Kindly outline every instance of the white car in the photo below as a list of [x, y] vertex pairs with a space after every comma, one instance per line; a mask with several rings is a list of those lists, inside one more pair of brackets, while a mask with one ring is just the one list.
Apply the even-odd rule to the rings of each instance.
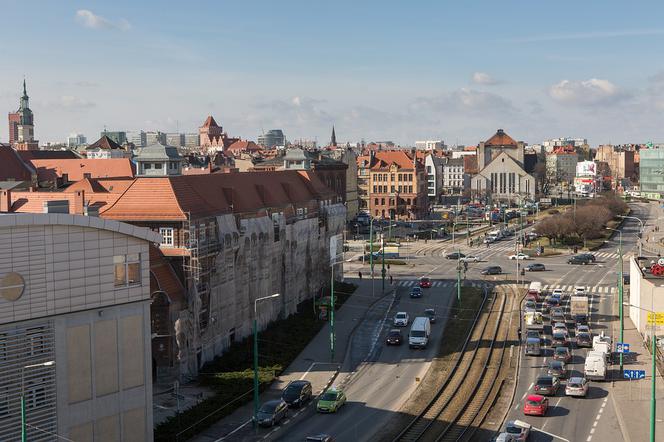
[[530, 259], [530, 256], [524, 253], [520, 253], [513, 255], [509, 256], [509, 259], [512, 260], [525, 260]]
[[562, 289], [558, 288], [557, 288], [553, 290], [551, 294], [552, 296], [557, 297], [561, 299], [564, 297], [564, 293]]
[[558, 322], [554, 324], [552, 328], [552, 333], [559, 332], [569, 333], [567, 327], [565, 323]]
[[574, 286], [574, 295], [586, 295], [587, 293], [585, 287], [580, 286], [576, 286], [575, 288]]
[[394, 317], [393, 322], [394, 326], [400, 326], [404, 327], [408, 325], [409, 321], [409, 316], [407, 312], [397, 312], [395, 316]]
[[468, 255], [459, 259], [462, 262], [471, 262], [475, 263], [480, 262], [480, 258], [477, 257], [472, 255]]

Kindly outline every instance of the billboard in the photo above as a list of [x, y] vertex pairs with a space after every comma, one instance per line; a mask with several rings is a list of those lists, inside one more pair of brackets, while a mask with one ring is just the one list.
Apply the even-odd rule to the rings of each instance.
[[582, 161], [577, 163], [576, 170], [576, 176], [595, 176], [597, 172], [596, 163], [592, 161]]

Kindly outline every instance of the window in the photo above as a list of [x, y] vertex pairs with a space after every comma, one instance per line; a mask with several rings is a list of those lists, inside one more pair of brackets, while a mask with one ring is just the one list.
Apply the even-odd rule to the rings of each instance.
[[403, 181], [403, 176], [400, 172], [398, 175], [398, 181]]
[[390, 178], [393, 183], [396, 179], [395, 175], [396, 174], [392, 173]]
[[395, 186], [393, 185], [391, 185], [391, 192], [394, 193], [395, 191]]
[[385, 205], [385, 198], [381, 198], [381, 205]]
[[430, 174], [432, 173], [432, 169], [431, 166], [427, 166], [427, 173]]
[[155, 163], [155, 169], [162, 169], [162, 163]]
[[85, 173], [83, 174], [84, 178], [85, 179], [90, 179], [91, 177], [91, 173]]
[[161, 245], [164, 246], [173, 247], [174, 245], [174, 229], [172, 228], [161, 228], [160, 227], [159, 232], [162, 237], [162, 240]]
[[412, 193], [413, 191], [413, 186], [411, 185], [409, 186], [408, 187], [408, 193]]
[[144, 163], [143, 165], [143, 169], [146, 170], [148, 170], [152, 168], [152, 167], [151, 163]]
[[177, 169], [177, 163], [175, 162], [169, 162], [169, 167], [172, 171], [173, 170]]
[[114, 256], [115, 277], [114, 282], [115, 287], [123, 287], [140, 284], [140, 254], [130, 254], [124, 255]]
[[379, 199], [377, 198], [375, 198], [374, 203], [376, 205], [380, 204], [379, 203]]
[[400, 184], [398, 187], [398, 192], [400, 193], [402, 192], [402, 188], [403, 188]]
[[206, 232], [207, 234], [206, 226], [205, 224], [201, 224], [200, 226], [199, 224], [199, 241], [200, 243], [204, 243], [207, 241]]
[[375, 184], [373, 187], [373, 193], [377, 193], [377, 187]]

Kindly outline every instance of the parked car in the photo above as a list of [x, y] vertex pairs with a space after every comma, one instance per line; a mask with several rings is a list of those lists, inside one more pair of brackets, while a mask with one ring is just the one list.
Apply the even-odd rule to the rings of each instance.
[[530, 256], [524, 253], [516, 253], [518, 254], [510, 255], [509, 258], [511, 260], [526, 260], [530, 259]]
[[275, 400], [271, 400], [263, 403], [258, 412], [256, 418], [258, 425], [270, 427], [280, 423], [283, 419], [287, 417], [288, 409], [287, 403], [281, 399], [277, 399]]
[[466, 255], [460, 252], [453, 252], [451, 253], [446, 255], [445, 258], [451, 260], [457, 260], [461, 258], [464, 258]]
[[548, 399], [542, 396], [537, 394], [527, 396], [524, 403], [523, 412], [525, 415], [538, 416], [545, 416], [548, 408]]
[[588, 257], [580, 256], [581, 255], [577, 255], [570, 257], [567, 261], [568, 264], [573, 265], [586, 265], [592, 262]]
[[291, 407], [299, 407], [310, 400], [312, 397], [312, 386], [310, 382], [305, 380], [294, 380], [289, 383], [282, 393], [282, 399]]
[[564, 346], [557, 346], [554, 348], [553, 359], [556, 361], [561, 361], [567, 363], [571, 361], [572, 359], [572, 354], [568, 347]]
[[565, 392], [566, 396], [581, 397], [586, 397], [588, 392], [589, 386], [589, 382], [586, 378], [582, 377], [573, 377], [568, 380], [566, 385]]
[[565, 362], [557, 360], [549, 360], [548, 365], [547, 375], [554, 376], [560, 379], [566, 379], [568, 376], [568, 371]]
[[403, 340], [401, 330], [397, 329], [393, 329], [388, 332], [386, 339], [386, 344], [389, 345], [401, 345]]
[[429, 318], [430, 323], [435, 323], [436, 321], [436, 314], [435, 309], [431, 308], [425, 309], [424, 314], [424, 315]]
[[534, 263], [527, 266], [526, 265], [526, 270], [530, 272], [537, 271], [545, 271], [546, 269], [544, 264], [538, 263]]
[[395, 314], [393, 321], [393, 325], [395, 326], [399, 326], [404, 327], [408, 325], [409, 321], [409, 316], [407, 312], [400, 311]]
[[346, 402], [346, 397], [342, 390], [333, 387], [326, 390], [320, 397], [317, 403], [317, 407], [316, 408], [318, 412], [331, 413], [337, 412]]
[[556, 347], [560, 346], [561, 347], [567, 347], [569, 344], [569, 337], [566, 333], [562, 332], [554, 332], [552, 335], [552, 345], [556, 346]]
[[490, 266], [479, 272], [483, 275], [497, 275], [502, 273], [502, 268], [499, 266]]
[[412, 288], [410, 294], [410, 298], [421, 298], [422, 296], [422, 289], [418, 286]]
[[429, 278], [425, 277], [421, 277], [419, 283], [419, 287], [424, 288], [431, 288], [432, 284]]
[[557, 377], [553, 376], [546, 375], [544, 376], [539, 376], [536, 380], [533, 389], [537, 394], [543, 395], [554, 396], [557, 392], [560, 386], [560, 382]]
[[576, 334], [576, 346], [582, 348], [592, 348], [592, 334], [588, 333], [581, 332]]
[[511, 439], [520, 442], [525, 441], [528, 439], [532, 426], [528, 423], [523, 421], [517, 420], [511, 420], [506, 423], [506, 427], [504, 432], [508, 434], [513, 438]]

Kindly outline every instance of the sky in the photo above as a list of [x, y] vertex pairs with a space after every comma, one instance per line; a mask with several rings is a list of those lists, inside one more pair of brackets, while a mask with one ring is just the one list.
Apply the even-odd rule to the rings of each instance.
[[[36, 135], [41, 142], [63, 141], [70, 132], [82, 132], [92, 143], [103, 129], [195, 132], [210, 113], [230, 135], [254, 140], [265, 130], [282, 128], [289, 140], [314, 139], [327, 144], [334, 124], [338, 141], [389, 141], [412, 146], [416, 140], [441, 139], [448, 144], [473, 145], [490, 137], [499, 128], [528, 143], [564, 136], [588, 138], [590, 144], [664, 141], [664, 2], [565, 1], [549, 2], [503, 1], [331, 1], [137, 1], [3, 0], [0, 54], [4, 62], [0, 74], [0, 109], [7, 113], [17, 110], [23, 77], [27, 82]], [[7, 120], [0, 127], [0, 141], [8, 140]]]

